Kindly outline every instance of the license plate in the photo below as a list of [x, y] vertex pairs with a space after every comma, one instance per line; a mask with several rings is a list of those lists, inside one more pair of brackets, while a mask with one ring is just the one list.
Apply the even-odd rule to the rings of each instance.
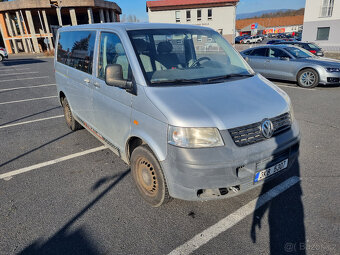
[[254, 181], [255, 183], [260, 181], [282, 170], [286, 168], [287, 168], [288, 164], [288, 159], [286, 159], [282, 161], [269, 168], [262, 170], [256, 173]]

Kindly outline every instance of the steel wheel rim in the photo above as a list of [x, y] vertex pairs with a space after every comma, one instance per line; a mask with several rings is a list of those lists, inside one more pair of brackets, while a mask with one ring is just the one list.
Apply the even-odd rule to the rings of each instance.
[[153, 197], [157, 195], [158, 191], [158, 187], [159, 187], [157, 179], [157, 175], [153, 165], [151, 164], [149, 160], [144, 157], [141, 157], [137, 160], [136, 165], [136, 176], [138, 184], [139, 185], [141, 190], [148, 196]]
[[303, 85], [308, 87], [313, 85], [315, 83], [316, 79], [316, 77], [314, 73], [310, 71], [309, 71], [302, 73], [302, 75], [300, 77], [300, 81], [302, 85], [303, 83]]

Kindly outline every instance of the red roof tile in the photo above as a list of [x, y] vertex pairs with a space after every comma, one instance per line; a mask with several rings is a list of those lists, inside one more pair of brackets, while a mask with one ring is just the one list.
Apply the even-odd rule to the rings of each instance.
[[147, 1], [147, 7], [151, 8], [154, 7], [165, 7], [176, 6], [198, 5], [202, 4], [206, 5], [208, 4], [231, 3], [235, 3], [240, 1], [238, 0], [159, 0], [157, 1]]
[[298, 16], [288, 16], [284, 17], [264, 18], [252, 18], [248, 19], [236, 20], [236, 30], [240, 30], [254, 23], [258, 23], [260, 25], [264, 27], [282, 27], [286, 26], [303, 25], [304, 15], [300, 15]]

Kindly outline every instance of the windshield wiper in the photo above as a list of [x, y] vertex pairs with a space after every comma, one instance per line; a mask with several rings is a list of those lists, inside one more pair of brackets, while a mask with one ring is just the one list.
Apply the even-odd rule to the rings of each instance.
[[220, 80], [224, 79], [223, 80], [235, 77], [252, 77], [255, 75], [253, 74], [240, 74], [234, 73], [236, 74], [231, 74], [215, 77], [207, 79], [208, 82]]
[[173, 80], [163, 80], [155, 81], [151, 81], [151, 84], [166, 84], [170, 83], [177, 84], [185, 84], [183, 83], [187, 84], [192, 83], [190, 84], [197, 83], [203, 83], [199, 80], [185, 79], [175, 79]]

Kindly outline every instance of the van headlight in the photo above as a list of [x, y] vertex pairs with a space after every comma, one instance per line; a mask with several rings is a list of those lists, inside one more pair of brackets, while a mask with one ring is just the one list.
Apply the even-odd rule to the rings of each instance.
[[179, 147], [192, 148], [202, 148], [213, 147], [224, 146], [224, 143], [220, 134], [219, 130], [216, 128], [185, 128], [181, 127], [169, 126], [168, 135], [168, 143]]

